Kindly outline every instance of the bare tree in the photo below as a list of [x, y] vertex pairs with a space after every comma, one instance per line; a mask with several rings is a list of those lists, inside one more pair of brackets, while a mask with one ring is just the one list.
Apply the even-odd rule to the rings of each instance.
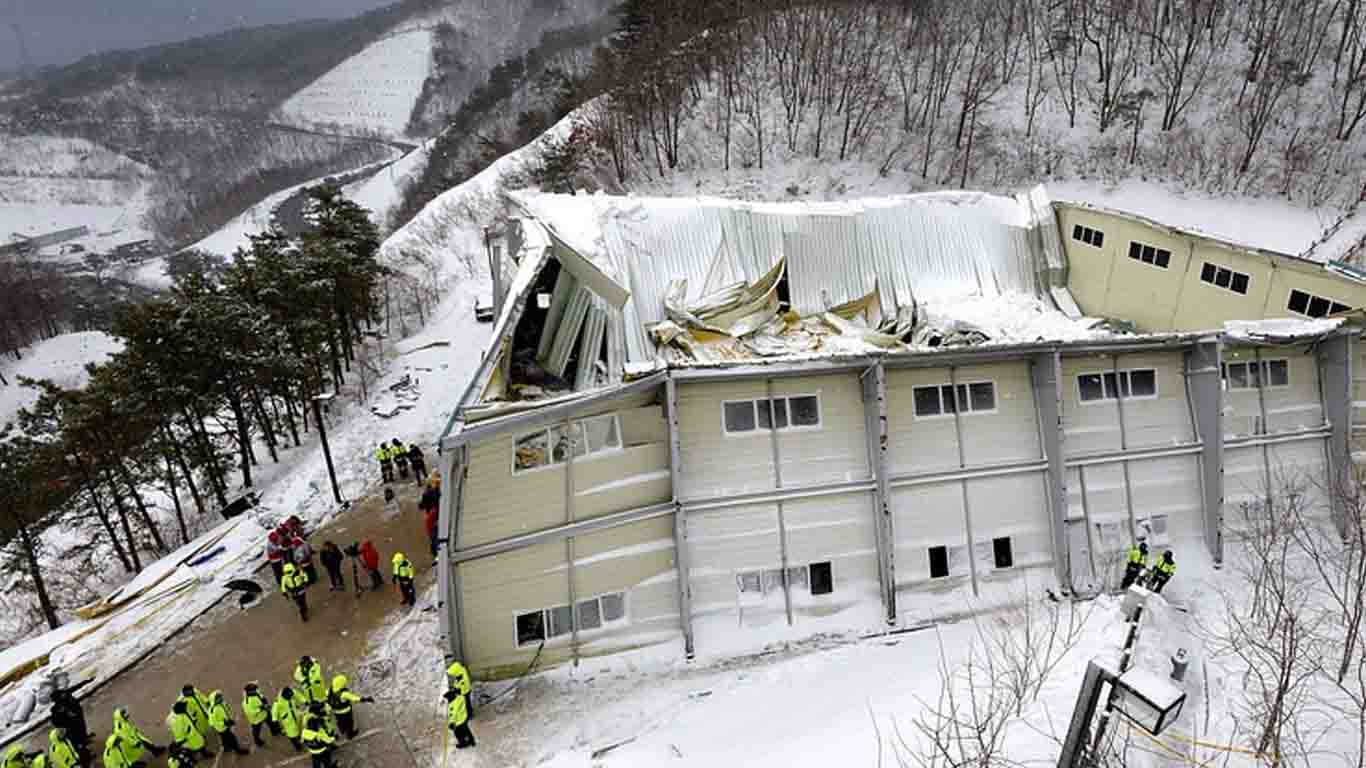
[[1153, 74], [1161, 87], [1159, 92], [1163, 104], [1162, 131], [1171, 130], [1182, 113], [1198, 95], [1208, 76], [1217, 50], [1205, 30], [1213, 25], [1221, 6], [1220, 0], [1158, 0], [1153, 4], [1160, 7], [1151, 14], [1154, 24], [1146, 30], [1145, 37], [1155, 55]]

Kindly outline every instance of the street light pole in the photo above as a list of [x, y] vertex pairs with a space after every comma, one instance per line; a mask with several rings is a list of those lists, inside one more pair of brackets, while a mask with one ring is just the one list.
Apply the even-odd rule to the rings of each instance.
[[329, 445], [322, 412], [323, 405], [331, 402], [335, 397], [335, 393], [325, 393], [313, 397], [315, 420], [318, 430], [335, 500], [339, 504], [345, 503], [339, 489]]

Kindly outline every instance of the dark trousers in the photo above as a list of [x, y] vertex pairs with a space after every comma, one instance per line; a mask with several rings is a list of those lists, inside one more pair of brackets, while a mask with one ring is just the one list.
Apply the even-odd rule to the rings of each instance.
[[262, 738], [262, 729], [268, 727], [272, 736], [280, 736], [281, 732], [278, 725], [271, 720], [267, 720], [257, 723], [251, 725], [251, 730], [254, 742], [259, 746], [264, 746], [264, 741]]
[[372, 584], [371, 588], [374, 590], [378, 590], [383, 586], [384, 582], [381, 572], [377, 569], [367, 569], [370, 575]]
[[438, 540], [439, 538], [435, 530], [429, 535], [430, 551], [434, 559], [438, 554]]
[[230, 751], [239, 754], [248, 754], [248, 751], [242, 747], [235, 734], [231, 728], [218, 733], [223, 751], [227, 752]]
[[406, 479], [408, 477], [409, 465], [406, 459], [400, 459], [395, 462], [399, 471], [399, 475], [402, 479]]
[[301, 566], [310, 586], [318, 582], [318, 576], [315, 564], [311, 560], [306, 562]]
[[354, 712], [339, 712], [335, 715], [339, 731], [349, 739], [354, 738], [357, 734], [355, 723]]
[[1153, 575], [1150, 579], [1150, 589], [1155, 593], [1160, 593], [1170, 577], [1169, 577], [1159, 572]]
[[392, 482], [394, 478], [392, 461], [382, 461], [380, 464], [383, 482], [387, 483]]
[[308, 621], [308, 607], [306, 597], [306, 593], [301, 591], [299, 593], [291, 595], [299, 610], [301, 619], [304, 623]]
[[457, 748], [462, 748], [473, 747], [477, 744], [467, 722], [456, 725], [450, 727], [456, 739], [456, 744]]
[[338, 590], [345, 590], [346, 586], [340, 565], [334, 566], [328, 566], [327, 570], [332, 587]]
[[1138, 578], [1142, 571], [1142, 566], [1135, 563], [1129, 563], [1126, 568], [1120, 587], [1123, 590], [1128, 589]]
[[279, 586], [283, 577], [283, 566], [284, 564], [282, 560], [271, 560], [269, 563], [271, 569], [274, 577], [276, 586]]
[[421, 486], [425, 481], [428, 473], [424, 461], [412, 460], [413, 474], [418, 485]]
[[402, 578], [396, 578], [400, 588], [402, 596], [402, 604], [407, 605], [415, 605], [415, 587], [412, 579]]
[[332, 758], [332, 749], [327, 749], [320, 753], [311, 753], [312, 763], [313, 768], [335, 768], [335, 764]]
[[303, 749], [301, 741], [299, 737], [292, 737], [290, 741], [295, 751], [300, 751]]

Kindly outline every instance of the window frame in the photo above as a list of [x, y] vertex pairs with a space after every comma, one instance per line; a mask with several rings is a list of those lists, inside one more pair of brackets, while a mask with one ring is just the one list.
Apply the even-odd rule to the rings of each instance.
[[[1087, 371], [1078, 372], [1074, 377], [1074, 388], [1077, 402], [1084, 407], [1121, 400], [1155, 400], [1160, 398], [1161, 390], [1156, 368], [1126, 368], [1117, 370]], [[1153, 376], [1153, 393], [1148, 395], [1132, 395], [1132, 372], [1150, 372]], [[1081, 389], [1081, 379], [1089, 376], [1096, 376], [1101, 378], [1102, 397], [1093, 399], [1083, 399]], [[1106, 376], [1116, 375], [1116, 396], [1107, 396], [1105, 392], [1106, 384]], [[1127, 382], [1123, 387], [1118, 383], [1121, 379]], [[1121, 394], [1124, 388], [1129, 389], [1129, 394]]]
[[[954, 385], [948, 382], [936, 384], [913, 385], [911, 400], [913, 420], [934, 420], [951, 418], [960, 413], [965, 416], [978, 415], [989, 415], [998, 413], [1000, 399], [995, 379], [979, 379], [975, 380], [958, 382], [956, 386], [963, 388], [966, 395], [968, 409], [960, 408], [958, 393], [953, 389]], [[938, 395], [939, 413], [921, 415], [916, 401], [918, 391], [935, 389]], [[990, 385], [992, 396], [992, 409], [973, 409], [972, 404], [972, 385]], [[946, 389], [954, 393], [954, 410], [947, 410], [943, 408], [944, 401], [943, 394]]]
[[[1166, 270], [1170, 268], [1170, 262], [1172, 255], [1172, 251], [1153, 244], [1131, 239], [1129, 248], [1126, 254], [1130, 260], [1136, 261], [1153, 267]], [[1151, 258], [1144, 258], [1151, 254]]]
[[[1072, 239], [1097, 249], [1103, 248], [1105, 231], [1074, 222], [1072, 234]], [[1095, 242], [1097, 235], [1100, 242]]]
[[[1201, 268], [1200, 281], [1205, 284], [1217, 289], [1243, 296], [1249, 295], [1251, 287], [1251, 275], [1232, 268], [1221, 265], [1215, 262], [1204, 261]], [[1243, 290], [1239, 290], [1235, 287], [1238, 276], [1243, 278]], [[1226, 284], [1220, 285], [1218, 280], [1225, 275], [1229, 276]], [[1205, 276], [1211, 269], [1213, 273], [1208, 280]]]
[[[775, 430], [780, 433], [793, 432], [808, 432], [821, 431], [824, 426], [824, 410], [820, 391], [785, 394], [775, 394], [771, 400], [784, 400], [786, 413], [786, 425], [777, 427], [761, 425], [759, 419], [759, 402], [767, 403], [771, 398], [761, 397], [722, 400], [720, 410], [721, 431], [725, 438], [742, 438], [763, 435]], [[728, 427], [726, 421], [726, 410], [729, 405], [748, 403], [752, 409], [755, 425], [753, 429], [732, 431]], [[798, 425], [793, 423], [792, 398], [814, 398], [816, 405], [816, 424]]]
[[[1221, 366], [1221, 382], [1223, 390], [1227, 392], [1254, 392], [1259, 389], [1286, 389], [1293, 386], [1290, 373], [1289, 358], [1270, 358], [1259, 361], [1254, 360], [1224, 361]], [[1233, 379], [1229, 374], [1230, 366], [1239, 366], [1245, 368], [1244, 382], [1251, 382], [1254, 370], [1258, 378], [1256, 384], [1245, 383], [1241, 386], [1232, 386]], [[1270, 373], [1272, 363], [1284, 364], [1286, 376], [1286, 384], [1272, 384]]]
[[[571, 429], [576, 430], [583, 444], [583, 454], [574, 453], [574, 462], [590, 461], [622, 453], [625, 449], [624, 435], [622, 431], [620, 416], [616, 411], [569, 420]], [[564, 465], [567, 461], [554, 459], [555, 445], [551, 438], [551, 432], [563, 427], [564, 421], [557, 421], [534, 430], [514, 434], [511, 445], [511, 472], [514, 477], [551, 469]], [[548, 463], [526, 468], [517, 468], [517, 445], [525, 439], [538, 434], [542, 435], [546, 442], [546, 451], [549, 459]], [[614, 429], [617, 439], [616, 446], [593, 451], [589, 445], [585, 423], [610, 417], [614, 423]]]
[[[994, 570], [1008, 570], [1016, 567], [1016, 559], [1013, 546], [1013, 537], [1009, 535], [997, 536], [990, 539], [992, 550], [992, 561]], [[1003, 541], [1006, 551], [1006, 556], [1009, 562], [1002, 566], [1001, 561], [1000, 545]]]
[[[612, 629], [621, 624], [629, 623], [630, 617], [628, 590], [619, 590], [599, 594], [577, 600], [575, 604], [562, 603], [539, 609], [513, 611], [513, 632], [514, 648], [521, 649], [543, 642], [549, 645], [574, 635], [576, 628], [580, 637], [586, 633], [596, 633]], [[542, 635], [540, 639], [524, 643], [520, 641], [519, 622], [521, 617], [540, 614]], [[583, 627], [579, 617], [579, 604], [596, 602], [600, 625], [591, 629]], [[568, 630], [559, 634], [550, 635], [553, 611], [568, 607], [570, 615], [570, 625]], [[620, 618], [609, 620], [602, 601], [604, 597], [621, 596], [622, 612]]]
[[[1319, 319], [1343, 312], [1352, 311], [1352, 307], [1338, 300], [1315, 294], [1295, 288], [1290, 288], [1287, 298], [1286, 311], [1298, 316], [1314, 319]], [[1325, 302], [1329, 305], [1326, 313], [1317, 315], [1310, 312], [1315, 301]], [[1296, 293], [1306, 298], [1304, 310], [1296, 310], [1291, 306], [1295, 303]]]

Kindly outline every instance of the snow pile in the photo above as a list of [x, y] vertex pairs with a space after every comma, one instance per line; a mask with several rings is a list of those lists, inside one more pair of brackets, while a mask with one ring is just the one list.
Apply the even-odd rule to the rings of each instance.
[[346, 60], [294, 95], [281, 106], [279, 118], [290, 125], [355, 132], [370, 132], [392, 137], [403, 137], [409, 117], [429, 73], [433, 35], [430, 26], [412, 26], [395, 30]]
[[1224, 331], [1229, 337], [1254, 341], [1261, 341], [1269, 339], [1295, 337], [1303, 337], [1328, 333], [1341, 325], [1343, 321], [1339, 319], [1316, 319], [1276, 318], [1271, 319], [1248, 321], [1224, 321]]
[[1047, 299], [1014, 293], [990, 296], [966, 295], [954, 298], [937, 298], [920, 305], [928, 325], [946, 331], [957, 329], [982, 331], [988, 338], [988, 343], [1024, 343], [1038, 341], [1083, 341], [1111, 337], [1111, 331], [1095, 328], [1095, 318], [1071, 319], [1057, 310]]
[[17, 378], [21, 376], [36, 379], [50, 379], [61, 387], [70, 389], [83, 387], [88, 380], [86, 365], [102, 363], [125, 347], [121, 340], [99, 331], [89, 331], [66, 334], [44, 340], [24, 352], [24, 356], [20, 361], [8, 356], [0, 360], [0, 372], [9, 384], [0, 386], [0, 426], [14, 420], [21, 409], [33, 405], [38, 399], [38, 389], [20, 386]]

